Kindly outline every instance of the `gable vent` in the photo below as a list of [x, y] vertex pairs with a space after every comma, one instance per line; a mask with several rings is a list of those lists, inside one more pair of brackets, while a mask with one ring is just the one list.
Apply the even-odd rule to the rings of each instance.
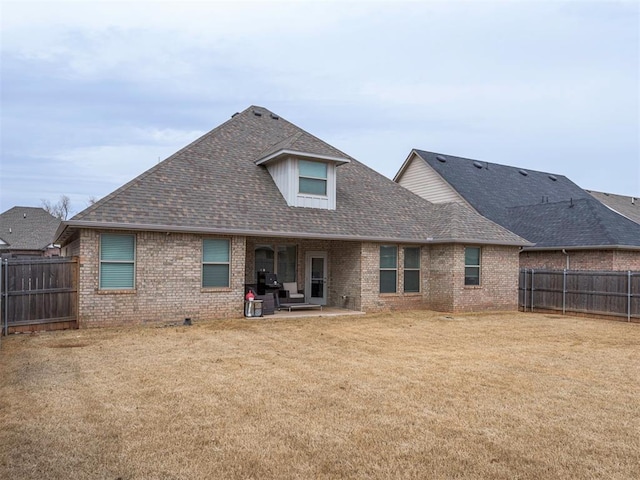
[[481, 169], [485, 166], [480, 162], [478, 161], [474, 161], [473, 164], [476, 168]]
[[548, 177], [553, 181], [557, 181], [557, 177], [553, 175], [549, 175]]
[[520, 168], [519, 173], [524, 176], [528, 176], [528, 172], [525, 170], [521, 169]]
[[256, 116], [261, 117], [262, 115], [262, 113], [256, 110], [253, 110], [253, 114]]
[[447, 160], [445, 156], [441, 155], [437, 155], [436, 158], [436, 159], [442, 163], [446, 163]]

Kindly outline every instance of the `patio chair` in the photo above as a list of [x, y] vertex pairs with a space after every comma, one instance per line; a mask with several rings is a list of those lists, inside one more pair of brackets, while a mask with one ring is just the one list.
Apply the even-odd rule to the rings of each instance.
[[305, 299], [304, 290], [298, 290], [297, 282], [284, 282], [280, 291], [280, 303], [304, 303]]

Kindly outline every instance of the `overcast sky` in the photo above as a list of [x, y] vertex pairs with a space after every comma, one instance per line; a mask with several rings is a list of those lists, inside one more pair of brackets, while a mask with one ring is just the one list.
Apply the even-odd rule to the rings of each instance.
[[154, 1], [100, 2], [42, 2], [1, 0], [1, 147], [0, 212], [17, 205], [40, 206], [42, 198], [54, 202], [63, 194], [71, 196], [74, 213], [85, 208], [90, 197], [100, 198], [250, 105], [264, 106], [392, 179], [413, 147], [421, 149], [565, 175], [584, 188], [640, 197], [640, 9], [636, 1], [366, 2], [162, 2]]

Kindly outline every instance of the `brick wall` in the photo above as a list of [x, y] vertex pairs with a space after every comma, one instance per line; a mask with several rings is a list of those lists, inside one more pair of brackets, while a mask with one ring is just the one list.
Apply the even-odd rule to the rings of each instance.
[[518, 247], [482, 246], [481, 273], [481, 286], [464, 286], [464, 245], [434, 245], [421, 248], [421, 293], [404, 293], [403, 250], [404, 245], [398, 245], [398, 276], [397, 293], [389, 294], [379, 294], [380, 243], [363, 243], [362, 248], [362, 260], [361, 264], [362, 292], [361, 309], [368, 312], [386, 310], [426, 308], [439, 311], [517, 310], [518, 270], [519, 266]]
[[[457, 272], [454, 264], [455, 258], [453, 254], [453, 245], [434, 245], [430, 247], [430, 263], [428, 273], [429, 284], [428, 301], [431, 309], [438, 311], [453, 311], [455, 307], [456, 282], [464, 282], [464, 278], [454, 278]], [[464, 267], [464, 259], [462, 264]]]
[[[369, 312], [393, 310], [428, 308], [428, 292], [430, 287], [428, 275], [429, 255], [428, 247], [421, 247], [421, 284], [419, 293], [404, 293], [404, 252], [403, 247], [415, 245], [391, 244], [384, 244], [367, 242], [362, 244], [362, 310]], [[394, 245], [398, 247], [397, 272], [397, 293], [380, 293], [380, 245]]]
[[613, 252], [613, 259], [612, 270], [625, 270], [640, 271], [640, 251], [626, 251], [618, 250]]
[[136, 233], [136, 283], [134, 291], [99, 291], [99, 237], [102, 232], [91, 230], [82, 230], [80, 240], [80, 275], [79, 322], [81, 327], [110, 326], [151, 322], [181, 322], [188, 317], [195, 321], [225, 317], [240, 317], [243, 313], [244, 278], [245, 262], [245, 237], [222, 237], [231, 239], [231, 276], [229, 288], [211, 289], [201, 288], [202, 263], [202, 239], [217, 237], [188, 234], [145, 232]]
[[332, 306], [354, 310], [362, 310], [361, 296], [362, 292], [361, 281], [362, 272], [361, 263], [361, 246], [360, 242], [348, 242], [331, 242], [329, 253], [329, 277], [328, 304]]
[[526, 268], [560, 270], [567, 268], [571, 270], [586, 270], [597, 271], [640, 270], [640, 251], [624, 250], [567, 250], [568, 256], [568, 265], [567, 262], [567, 256], [560, 251], [544, 251], [522, 252], [520, 255], [520, 268]]
[[517, 298], [519, 274], [519, 248], [495, 246], [481, 246], [481, 275], [480, 286], [464, 286], [465, 264], [465, 246], [461, 245], [447, 247], [453, 250], [454, 266], [454, 272], [452, 276], [454, 283], [454, 304], [453, 311], [511, 310], [517, 310]]
[[413, 246], [398, 244], [397, 293], [383, 294], [379, 293], [380, 243], [269, 238], [222, 237], [231, 239], [231, 285], [227, 289], [201, 289], [202, 263], [202, 239], [203, 235], [148, 232], [136, 232], [136, 286], [134, 291], [99, 291], [99, 243], [100, 231], [82, 230], [78, 242], [72, 242], [66, 250], [80, 255], [80, 327], [107, 326], [153, 322], [181, 322], [188, 317], [197, 320], [243, 316], [244, 284], [255, 282], [253, 251], [256, 244], [296, 244], [298, 248], [297, 271], [299, 288], [304, 288], [306, 253], [312, 251], [327, 252], [328, 272], [328, 305], [370, 312], [389, 310], [425, 308], [442, 311], [497, 310], [515, 310], [517, 306], [518, 248], [482, 246], [481, 287], [464, 287], [464, 245], [434, 245], [421, 247], [421, 292], [404, 294], [404, 246]]

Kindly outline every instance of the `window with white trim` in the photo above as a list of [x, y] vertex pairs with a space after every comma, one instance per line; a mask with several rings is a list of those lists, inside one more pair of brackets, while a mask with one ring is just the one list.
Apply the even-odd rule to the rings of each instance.
[[312, 195], [327, 196], [327, 190], [328, 168], [327, 164], [323, 162], [304, 160], [298, 160], [299, 178], [299, 193]]
[[481, 247], [465, 247], [465, 286], [480, 286]]
[[218, 287], [222, 288], [230, 286], [230, 241], [227, 239], [203, 239], [202, 272], [202, 288], [213, 288]]
[[396, 246], [384, 246], [380, 246], [380, 293], [397, 293], [397, 269], [398, 261], [397, 263], [398, 247]]
[[404, 293], [415, 293], [420, 292], [420, 247], [404, 247]]
[[129, 234], [100, 234], [100, 261], [99, 288], [103, 290], [133, 290], [135, 287], [135, 235]]

